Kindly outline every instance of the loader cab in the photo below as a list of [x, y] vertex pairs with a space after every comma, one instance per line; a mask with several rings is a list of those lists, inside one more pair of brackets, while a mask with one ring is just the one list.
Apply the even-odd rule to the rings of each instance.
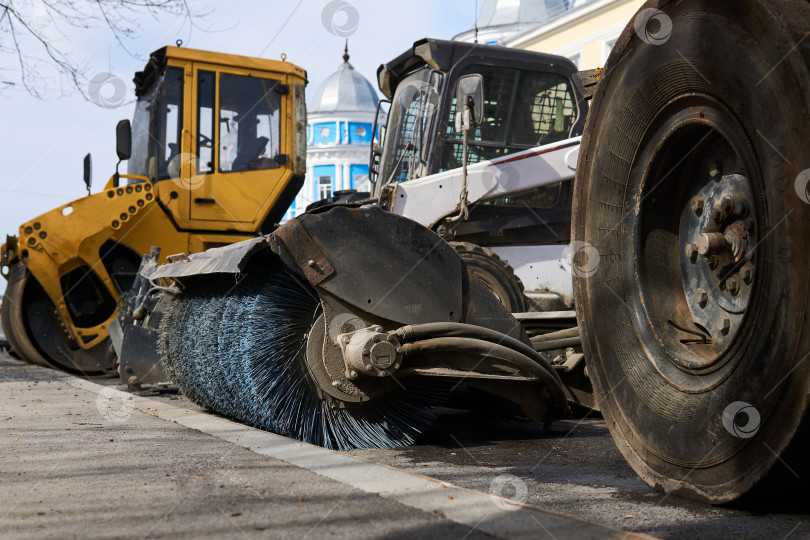
[[573, 63], [562, 57], [500, 47], [430, 39], [414, 42], [413, 49], [377, 69], [380, 89], [391, 101], [380, 163], [376, 171], [377, 188], [389, 182], [401, 182], [461, 167], [462, 142], [460, 134], [455, 131], [456, 87], [460, 77], [471, 74], [482, 74], [484, 82], [484, 120], [469, 136], [468, 165], [523, 150], [578, 136], [583, 131], [587, 105], [578, 93], [572, 79], [577, 70]]
[[166, 46], [152, 54], [146, 68], [135, 76], [137, 102], [132, 124], [132, 155], [128, 162], [128, 174], [142, 176], [158, 186], [159, 200], [178, 228], [187, 230], [256, 232], [280, 220], [303, 183], [305, 168], [305, 116], [304, 93], [306, 73], [295, 65], [282, 62]]
[[[375, 193], [385, 205], [391, 204], [391, 188], [398, 183], [412, 181], [462, 166], [462, 135], [456, 131], [456, 94], [459, 78], [478, 73], [483, 77], [483, 116], [479, 125], [468, 133], [467, 165], [537, 147], [564, 141], [582, 135], [588, 108], [573, 80], [578, 68], [569, 60], [558, 56], [501, 47], [430, 39], [414, 42], [411, 50], [378, 68], [379, 88], [391, 101], [384, 139], [378, 152], [379, 165], [372, 164], [370, 176], [375, 183]], [[523, 190], [517, 181], [508, 194], [486, 198], [472, 208], [468, 220], [453, 227], [453, 238], [486, 246], [505, 246], [525, 244], [566, 244], [570, 238], [571, 180]]]

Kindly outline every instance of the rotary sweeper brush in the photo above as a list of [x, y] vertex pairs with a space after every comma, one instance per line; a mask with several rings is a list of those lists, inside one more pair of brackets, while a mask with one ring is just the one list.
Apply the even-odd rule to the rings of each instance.
[[568, 406], [560, 381], [546, 357], [534, 351], [526, 334], [492, 293], [476, 278], [470, 277], [455, 250], [423, 226], [374, 206], [358, 207], [337, 206], [291, 220], [270, 235], [197, 254], [167, 265], [145, 264], [140, 273], [151, 282], [168, 278], [176, 283], [171, 294], [163, 294], [154, 311], [160, 315], [158, 346], [162, 360], [173, 381], [196, 403], [246, 423], [329, 448], [388, 447], [409, 444], [433, 422], [436, 406], [445, 403], [451, 391], [461, 385], [500, 396], [534, 421], [548, 421], [563, 414]]

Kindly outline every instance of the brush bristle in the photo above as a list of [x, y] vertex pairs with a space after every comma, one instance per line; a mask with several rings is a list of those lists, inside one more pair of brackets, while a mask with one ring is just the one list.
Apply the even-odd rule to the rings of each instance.
[[197, 404], [250, 425], [303, 441], [334, 449], [387, 448], [410, 444], [435, 421], [435, 407], [445, 402], [449, 390], [445, 382], [418, 378], [400, 380], [404, 386], [363, 407], [333, 409], [319, 397], [305, 374], [306, 337], [320, 312], [318, 295], [307, 283], [286, 269], [279, 268], [256, 279], [256, 271], [237, 284], [233, 278], [200, 278], [186, 283], [188, 289], [173, 300], [161, 323], [159, 352], [170, 376], [184, 394]]

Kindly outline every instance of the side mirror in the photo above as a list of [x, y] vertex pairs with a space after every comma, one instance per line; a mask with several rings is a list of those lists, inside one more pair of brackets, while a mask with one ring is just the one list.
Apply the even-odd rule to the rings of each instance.
[[87, 188], [88, 194], [90, 194], [92, 181], [92, 161], [91, 154], [89, 153], [84, 157], [83, 164], [83, 178]]
[[483, 76], [480, 74], [469, 74], [459, 78], [457, 83], [456, 100], [456, 131], [460, 132], [473, 127], [480, 125], [483, 119], [483, 104], [484, 100], [483, 87]]
[[132, 140], [130, 120], [126, 119], [118, 122], [116, 129], [116, 150], [119, 160], [124, 161], [129, 159], [131, 155]]

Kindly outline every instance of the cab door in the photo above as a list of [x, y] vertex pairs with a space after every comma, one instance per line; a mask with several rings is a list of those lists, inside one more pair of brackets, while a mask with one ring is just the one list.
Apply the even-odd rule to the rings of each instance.
[[[185, 175], [188, 180], [187, 206], [190, 225], [197, 230], [219, 230], [224, 229], [257, 230], [271, 203], [277, 200], [290, 178], [288, 133], [284, 128], [288, 87], [284, 75], [195, 62], [192, 105], [195, 109], [196, 125], [191, 128], [192, 154], [187, 161]], [[225, 221], [234, 224], [225, 226]]]

